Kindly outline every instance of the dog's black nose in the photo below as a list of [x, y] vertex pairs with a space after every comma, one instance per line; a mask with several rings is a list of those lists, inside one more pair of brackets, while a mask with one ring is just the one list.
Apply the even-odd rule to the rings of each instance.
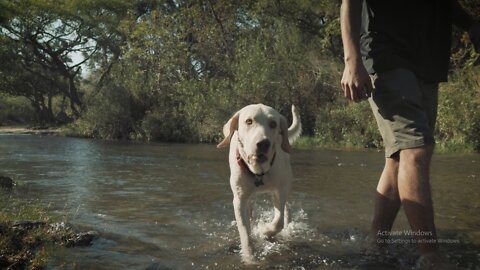
[[265, 139], [261, 141], [256, 144], [257, 146], [258, 151], [262, 152], [264, 153], [268, 151], [271, 143], [270, 142], [268, 139]]

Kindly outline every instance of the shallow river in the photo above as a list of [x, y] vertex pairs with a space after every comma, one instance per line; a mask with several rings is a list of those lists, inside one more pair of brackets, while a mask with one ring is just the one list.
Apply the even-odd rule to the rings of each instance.
[[[20, 183], [13, 194], [23, 200], [41, 204], [81, 230], [95, 230], [100, 233], [92, 246], [62, 250], [50, 262], [49, 269], [303, 269], [410, 269], [418, 255], [405, 234], [390, 246], [390, 256], [381, 262], [371, 262], [362, 255], [367, 245], [366, 237], [372, 216], [373, 197], [377, 181], [383, 166], [383, 153], [374, 151], [355, 152], [326, 150], [295, 150], [292, 154], [292, 164], [295, 177], [290, 203], [292, 222], [272, 243], [255, 236], [256, 255], [259, 259], [258, 265], [246, 267], [240, 263], [238, 234], [234, 220], [226, 149], [219, 150], [212, 145], [155, 144], [111, 142], [48, 136], [14, 135], [0, 135], [0, 175], [8, 175]], [[433, 159], [432, 184], [439, 238], [445, 241], [439, 246], [450, 262], [468, 269], [480, 269], [480, 154], [463, 155], [437, 154]], [[256, 196], [254, 207], [254, 231], [273, 216], [269, 195]], [[403, 210], [396, 220], [394, 231], [402, 232], [409, 229]]]

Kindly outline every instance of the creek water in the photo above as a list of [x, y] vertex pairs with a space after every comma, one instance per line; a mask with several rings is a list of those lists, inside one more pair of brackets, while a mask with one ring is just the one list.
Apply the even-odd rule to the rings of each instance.
[[[380, 261], [369, 262], [364, 253], [373, 210], [373, 199], [377, 182], [383, 167], [383, 152], [373, 151], [295, 150], [291, 157], [295, 180], [290, 200], [291, 223], [272, 241], [267, 241], [258, 236], [254, 236], [258, 265], [245, 266], [240, 262], [239, 239], [234, 219], [226, 149], [216, 149], [214, 145], [199, 145], [111, 142], [50, 136], [14, 135], [0, 135], [0, 174], [12, 177], [19, 183], [12, 195], [24, 201], [45, 205], [49, 210], [81, 230], [94, 230], [99, 232], [99, 236], [90, 247], [69, 248], [54, 253], [47, 269], [377, 269], [411, 269], [418, 255], [408, 235], [409, 226], [403, 211], [399, 212], [393, 231], [402, 235], [388, 247], [390, 253]], [[433, 158], [431, 180], [438, 233], [441, 240], [440, 249], [450, 262], [468, 269], [480, 269], [480, 154], [437, 154]], [[254, 232], [274, 215], [269, 195], [260, 195], [255, 198], [253, 228]]]

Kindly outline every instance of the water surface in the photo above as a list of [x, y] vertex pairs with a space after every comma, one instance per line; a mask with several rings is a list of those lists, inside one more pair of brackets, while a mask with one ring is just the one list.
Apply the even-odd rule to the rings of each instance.
[[[418, 255], [411, 244], [393, 244], [386, 262], [369, 262], [363, 254], [367, 243], [366, 238], [372, 215], [373, 197], [377, 181], [383, 167], [383, 153], [375, 151], [356, 152], [325, 150], [295, 150], [292, 155], [292, 163], [295, 179], [290, 201], [292, 221], [286, 229], [271, 242], [254, 237], [259, 265], [246, 267], [240, 263], [238, 234], [235, 226], [231, 192], [228, 181], [227, 149], [217, 150], [214, 145], [195, 145], [111, 142], [48, 136], [14, 135], [0, 135], [0, 174], [12, 177], [20, 183], [13, 195], [25, 200], [43, 204], [70, 223], [84, 230], [97, 230], [101, 235], [90, 247], [67, 249], [55, 255], [48, 269], [300, 269], [410, 269]], [[469, 269], [480, 269], [480, 155], [471, 154], [461, 155], [440, 154], [433, 157], [432, 184], [439, 238], [450, 241], [439, 246], [451, 262]], [[273, 215], [269, 196], [263, 195], [256, 198], [254, 208], [254, 232]], [[409, 225], [401, 211], [393, 229], [397, 231], [408, 230]]]

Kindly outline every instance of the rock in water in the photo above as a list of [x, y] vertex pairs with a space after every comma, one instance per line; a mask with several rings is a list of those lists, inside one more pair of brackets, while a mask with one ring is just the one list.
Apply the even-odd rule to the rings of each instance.
[[7, 190], [11, 190], [15, 184], [12, 178], [4, 176], [0, 176], [0, 188]]

